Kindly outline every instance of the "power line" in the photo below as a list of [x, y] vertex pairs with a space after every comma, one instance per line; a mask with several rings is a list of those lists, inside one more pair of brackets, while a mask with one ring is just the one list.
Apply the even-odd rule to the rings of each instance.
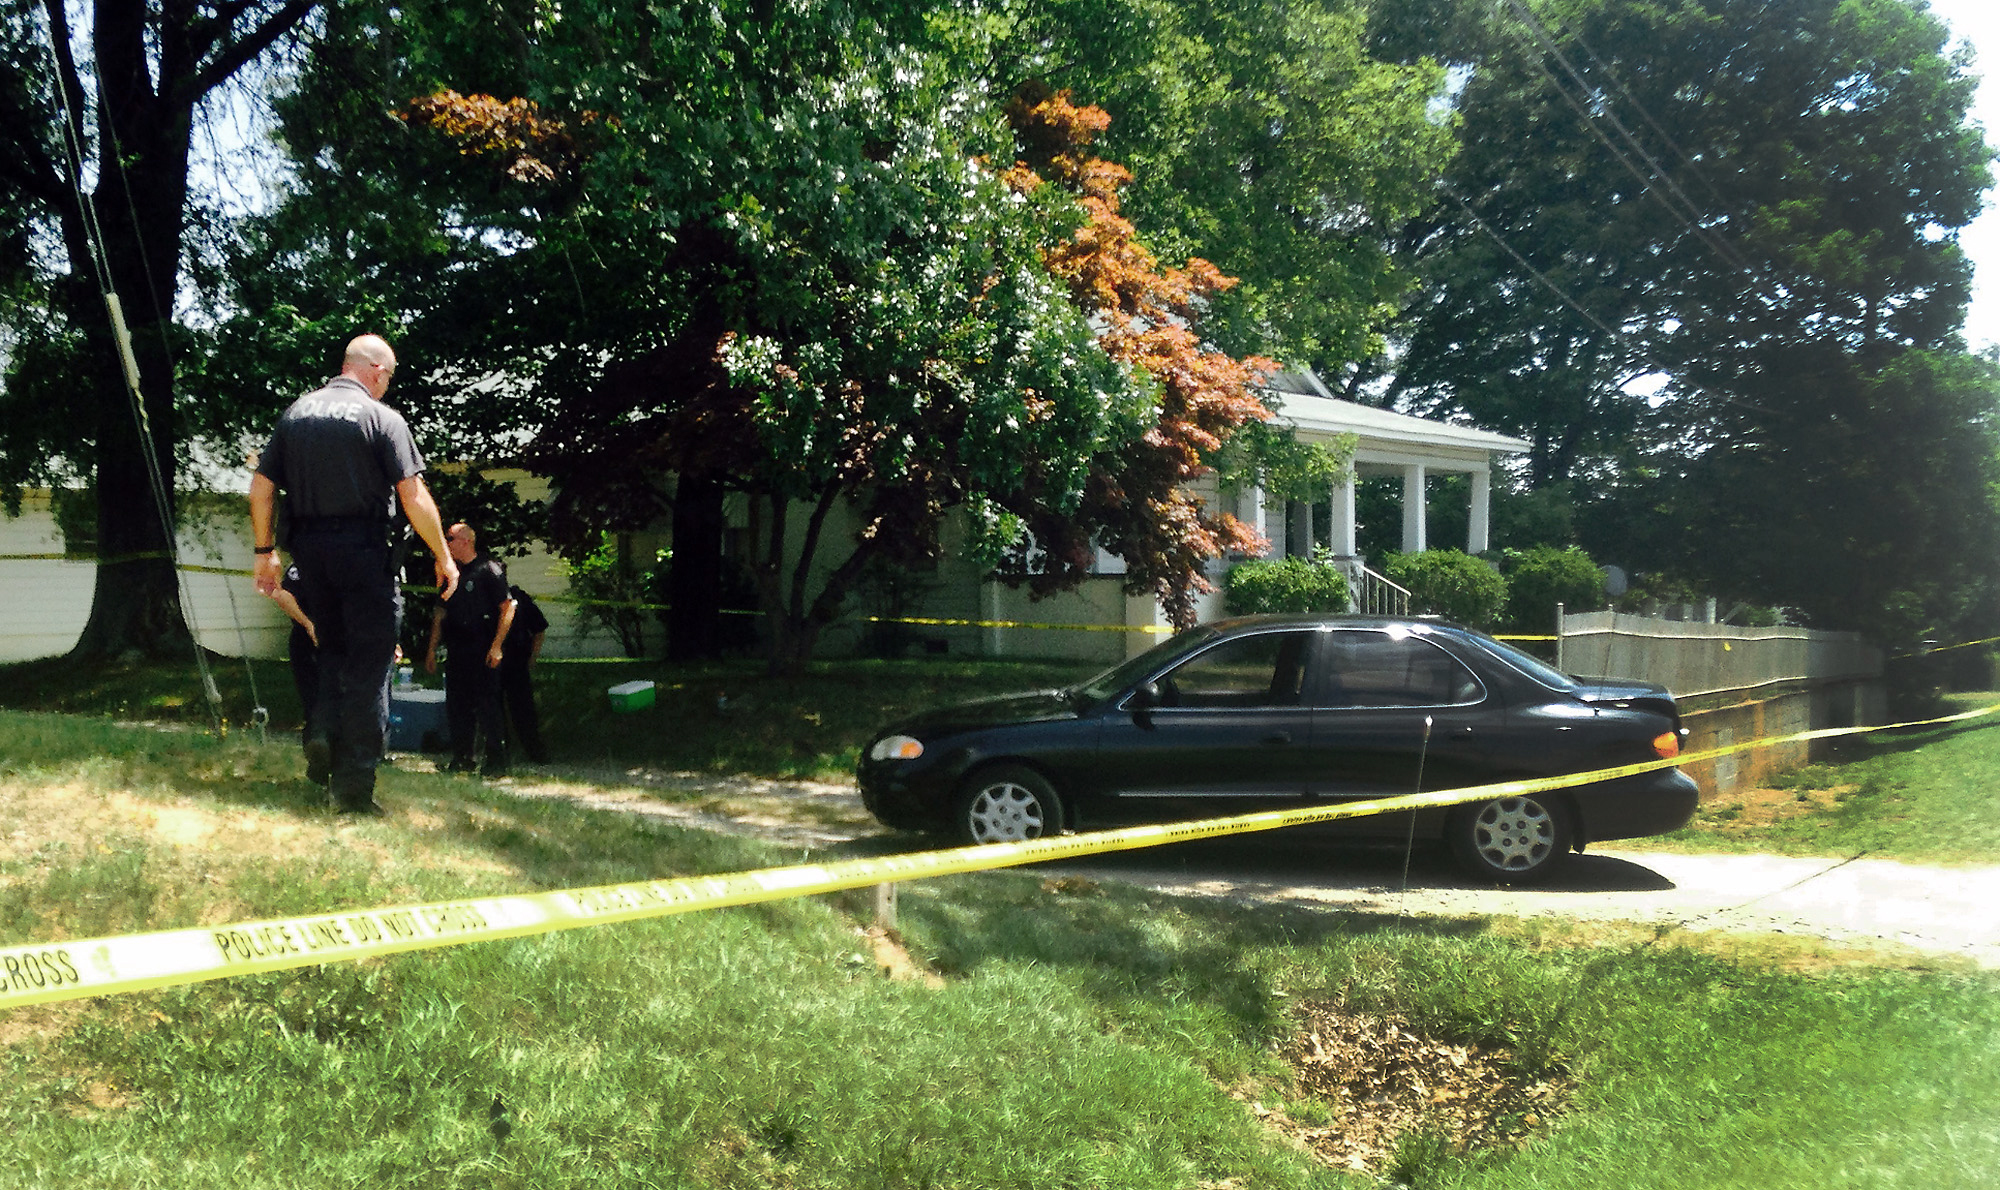
[[[179, 566], [179, 546], [167, 493], [121, 306], [109, 268], [108, 249], [92, 196], [85, 191], [83, 180], [83, 146], [80, 138], [81, 114], [72, 103], [67, 83], [76, 72], [63, 70], [68, 48], [59, 44], [59, 31], [52, 23], [49, 28], [51, 76], [64, 132], [65, 172], [83, 222], [86, 243], [105, 303], [133, 414], [148, 484], [164, 537], [165, 551], [173, 566], [181, 607], [213, 727], [220, 731], [223, 723], [221, 697], [200, 642], [189, 583]], [[145, 253], [129, 175], [124, 166], [123, 151], [107, 119], [101, 134], [112, 138], [110, 156], [117, 171], [148, 286], [153, 287], [151, 267]], [[171, 344], [163, 324], [159, 327], [163, 349], [171, 363]], [[105, 91], [95, 58], [90, 63], [101, 96]], [[254, 673], [251, 680], [252, 700], [262, 703], [255, 690]], [[109, 180], [99, 176], [100, 189]]]
[[[1757, 272], [1740, 254], [1703, 224], [1706, 213], [1685, 194], [1603, 100], [1602, 94], [1580, 73], [1539, 19], [1519, 0], [1502, 0], [1529, 28], [1539, 43], [1555, 58], [1595, 107], [1586, 105], [1564, 85], [1538, 53], [1531, 52], [1530, 61], [1617, 162], [1682, 225], [1732, 269], [1756, 278]], [[1608, 122], [1645, 166], [1644, 171], [1598, 126]]]
[[[1628, 88], [1609, 64], [1604, 61], [1578, 33], [1570, 33], [1571, 40], [1580, 47], [1591, 62], [1610, 82], [1653, 131], [1660, 137], [1715, 200], [1727, 205], [1728, 201], [1702, 170], [1696, 161], [1661, 124]], [[1557, 28], [1562, 30], [1561, 21], [1553, 21]]]
[[[1495, 229], [1444, 179], [1440, 179], [1445, 192], [1464, 212], [1477, 228], [1491, 239], [1538, 283], [1546, 288], [1568, 307], [1596, 329], [1614, 339], [1637, 347], [1636, 356], [1656, 372], [1667, 376], [1678, 376], [1677, 372], [1655, 358], [1649, 349], [1629, 331], [1611, 326], [1587, 309], [1565, 289], [1533, 264]], [[1757, 413], [1772, 414], [1768, 408], [1726, 393], [1705, 389], [1696, 389], [1723, 403]]]

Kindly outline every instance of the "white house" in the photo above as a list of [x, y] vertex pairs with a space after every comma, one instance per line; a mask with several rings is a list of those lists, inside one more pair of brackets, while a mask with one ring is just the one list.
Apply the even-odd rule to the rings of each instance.
[[[1436, 543], [1481, 552], [1487, 548], [1490, 475], [1496, 459], [1528, 450], [1524, 440], [1363, 406], [1333, 397], [1311, 372], [1275, 376], [1269, 388], [1282, 420], [1307, 441], [1331, 442], [1355, 435], [1354, 471], [1331, 488], [1326, 504], [1295, 502], [1284, 508], [1255, 490], [1226, 498], [1209, 479], [1195, 489], [1212, 504], [1234, 499], [1232, 511], [1267, 538], [1272, 555], [1305, 554], [1322, 538], [1352, 578], [1368, 580], [1356, 546], [1356, 476], [1400, 475], [1403, 489], [1402, 548], [1412, 552]], [[1038, 601], [983, 574], [962, 560], [961, 527], [947, 523], [942, 542], [945, 560], [930, 574], [915, 576], [892, 609], [863, 594], [849, 604], [848, 620], [824, 633], [822, 647], [829, 655], [864, 651], [870, 642], [869, 615], [899, 614], [931, 622], [909, 627], [917, 647], [954, 654], [1085, 658], [1112, 661], [1151, 646], [1171, 629], [1153, 597], [1124, 594], [1122, 560], [1101, 553], [1095, 573], [1076, 590]], [[21, 519], [0, 518], [0, 609], [0, 662], [65, 653], [73, 646], [87, 617], [95, 562], [59, 560], [62, 546], [46, 493], [31, 495]], [[201, 643], [220, 653], [281, 656], [286, 634], [282, 612], [255, 594], [245, 574], [250, 560], [247, 516], [224, 515], [180, 534], [184, 565], [203, 568], [188, 572], [191, 621]], [[582, 633], [559, 560], [538, 551], [507, 562], [511, 578], [540, 599], [552, 622], [546, 656], [615, 655], [618, 643], [607, 635]], [[1471, 476], [1470, 534], [1467, 542], [1431, 543], [1425, 521], [1425, 478], [1452, 472]], [[486, 470], [487, 478], [511, 481], [529, 498], [547, 498], [547, 483], [518, 470]], [[1200, 619], [1222, 615], [1220, 596], [1211, 594], [1198, 603]], [[646, 551], [670, 544], [662, 532], [637, 535]], [[1315, 525], [1315, 505], [1330, 510], [1330, 526]], [[1218, 559], [1210, 574], [1217, 580], [1231, 563]], [[741, 508], [730, 510], [735, 524], [743, 524]]]
[[[1360, 592], [1370, 579], [1356, 542], [1356, 482], [1359, 477], [1396, 476], [1402, 480], [1402, 548], [1406, 553], [1447, 546], [1475, 554], [1489, 549], [1491, 472], [1498, 458], [1530, 450], [1527, 440], [1356, 404], [1333, 396], [1313, 373], [1308, 371], [1276, 374], [1267, 385], [1279, 422], [1291, 426], [1302, 441], [1331, 443], [1354, 435], [1353, 469], [1327, 493], [1331, 521], [1322, 535], [1314, 522], [1316, 501], [1280, 504], [1257, 489], [1238, 494], [1233, 512], [1267, 539], [1270, 556], [1308, 555], [1321, 537]], [[981, 610], [984, 621], [1075, 624], [1076, 628], [1015, 629], [987, 627], [981, 651], [990, 655], [1042, 655], [1115, 656], [1120, 647], [1127, 656], [1156, 642], [1168, 626], [1162, 609], [1149, 597], [1125, 597], [1114, 582], [1085, 584], [1077, 593], [1037, 601], [988, 579]], [[1429, 475], [1457, 473], [1470, 475], [1470, 530], [1466, 542], [1430, 542], [1426, 520], [1425, 484]], [[1122, 624], [1129, 630], [1114, 647], [1081, 624]], [[1200, 620], [1222, 616], [1221, 596], [1213, 593], [1197, 603]], [[1100, 570], [1108, 579], [1123, 573], [1118, 558], [1101, 557]], [[1214, 502], [1225, 500], [1211, 482], [1199, 493]], [[1211, 568], [1211, 579], [1218, 579], [1231, 563], [1219, 559]]]

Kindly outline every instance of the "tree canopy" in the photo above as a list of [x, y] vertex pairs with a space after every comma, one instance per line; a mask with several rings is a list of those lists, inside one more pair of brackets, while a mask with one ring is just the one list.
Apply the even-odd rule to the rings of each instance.
[[[712, 637], [725, 502], [757, 507], [754, 561], [781, 655], [795, 664], [872, 559], [920, 565], [944, 547], [939, 518], [961, 507], [1001, 576], [1047, 590], [1076, 580], [1101, 546], [1183, 620], [1207, 557], [1252, 545], [1242, 527], [1189, 496], [1189, 481], [1217, 464], [1325, 477], [1335, 460], [1284, 458], [1248, 389], [1271, 360], [1313, 367], [1348, 395], [1525, 436], [1535, 444], [1522, 487], [1498, 498], [1549, 543], [1899, 641], [1971, 626], [1996, 612], [1994, 368], [1958, 341], [1969, 275], [1955, 235], [1977, 210], [1992, 154], [1966, 116], [1971, 64], [1924, 7], [1901, 0], [1081, 0], [626, 0], [193, 4], [93, 3], [86, 37], [68, 5], [0, 0], [0, 346], [0, 485], [91, 484], [104, 565], [85, 651], [154, 647], [181, 634], [147, 474], [185, 472], [197, 441], [225, 456], [257, 433], [363, 329], [392, 334], [403, 364], [393, 394], [433, 459], [525, 459], [557, 479], [552, 538], [588, 552], [611, 530], [673, 517], [675, 642]], [[288, 167], [249, 217], [188, 184], [198, 133], [221, 88], [252, 69]], [[141, 439], [98, 290], [109, 281], [131, 320], [151, 449]]]
[[[757, 564], [783, 656], [799, 657], [872, 557], [919, 563], [936, 553], [939, 515], [967, 508], [983, 555], [1002, 561], [1025, 528], [1035, 539], [1035, 572], [1002, 570], [1041, 589], [1078, 579], [1095, 543], [1127, 556], [1129, 581], [1187, 618], [1204, 559], [1249, 542], [1242, 528], [1190, 498], [1183, 487], [1238, 425], [1265, 412], [1245, 388], [1268, 363], [1243, 367], [1196, 335], [1218, 323], [1230, 284], [1206, 262], [1161, 269], [1117, 206], [1127, 174], [1092, 157], [1093, 181], [1021, 146], [996, 75], [974, 64], [952, 6], [608, 5], [523, 14], [507, 29], [464, 29], [447, 12], [405, 8], [395, 55], [378, 52], [385, 20], [360, 6], [329, 15], [325, 39], [284, 114], [302, 183], [253, 243], [255, 308], [296, 312], [291, 328], [364, 291], [399, 309], [419, 378], [397, 398], [458, 451], [510, 446], [557, 480], [554, 535], [587, 547], [600, 529], [675, 517], [675, 607], [696, 597], [678, 578], [714, 547], [725, 493], [756, 501]], [[819, 569], [790, 561], [803, 541], [814, 558], [837, 504], [861, 510], [860, 547]], [[246, 353], [286, 349], [291, 332], [267, 316], [241, 328]], [[465, 381], [483, 366], [515, 382], [467, 401]], [[1042, 140], [1085, 142], [1066, 101]], [[1437, 138], [1418, 101], [1399, 114], [1414, 139]], [[408, 94], [387, 121], [369, 96]], [[1049, 184], [1014, 168], [1023, 153]]]
[[1921, 592], [1991, 587], [1991, 392], [1958, 341], [1970, 274], [1955, 235], [1977, 212], [1992, 154], [1965, 115], [1975, 81], [1936, 18], [1900, 0], [1591, 0], [1531, 5], [1510, 0], [1503, 7], [1392, 3], [1379, 12], [1378, 49], [1437, 53], [1462, 64], [1456, 104], [1465, 135], [1431, 212], [1407, 226], [1403, 244], [1426, 278], [1389, 359], [1380, 398], [1530, 438], [1530, 484], [1587, 491], [1580, 530], [1595, 553], [1635, 568], [1675, 570], [1725, 594], [1794, 607], [1814, 623], [1906, 635], [1954, 620], [1962, 609]]

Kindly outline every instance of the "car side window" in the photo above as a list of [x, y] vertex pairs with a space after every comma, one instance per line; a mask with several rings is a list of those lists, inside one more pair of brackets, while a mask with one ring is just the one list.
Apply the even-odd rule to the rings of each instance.
[[1333, 633], [1328, 652], [1329, 662], [1324, 705], [1335, 707], [1397, 707], [1462, 705], [1480, 701], [1485, 689], [1469, 669], [1438, 646], [1419, 637], [1375, 632], [1344, 631]]
[[1191, 658], [1157, 680], [1161, 707], [1234, 708], [1302, 705], [1307, 678], [1312, 632], [1268, 632], [1227, 640]]

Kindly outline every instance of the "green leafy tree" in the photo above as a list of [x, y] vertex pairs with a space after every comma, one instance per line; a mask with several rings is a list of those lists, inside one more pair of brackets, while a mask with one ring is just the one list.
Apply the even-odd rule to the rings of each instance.
[[[1189, 489], [1246, 431], [1271, 417], [1253, 389], [1276, 365], [1257, 357], [1241, 360], [1207, 348], [1198, 336], [1213, 299], [1236, 284], [1203, 259], [1191, 259], [1183, 269], [1165, 268], [1141, 242], [1120, 208], [1128, 171], [1091, 153], [1090, 146], [1109, 121], [1108, 114], [1030, 85], [1009, 106], [1008, 115], [1022, 143], [1025, 159], [1009, 173], [1010, 183], [1032, 198], [1059, 187], [1075, 194], [1087, 218], [1082, 227], [1044, 254], [1049, 271], [1067, 284], [1072, 300], [1097, 328], [1097, 342], [1109, 356], [1158, 384], [1159, 407], [1142, 434], [1116, 442], [1091, 456], [1084, 499], [1073, 509], [1015, 505], [1006, 508], [1027, 526], [1040, 556], [1033, 571], [1021, 566], [1021, 552], [999, 570], [1003, 578], [1028, 581], [1038, 594], [1079, 582], [1096, 545], [1125, 559], [1127, 592], [1153, 594], [1176, 625], [1194, 623], [1193, 594], [1211, 589], [1203, 571], [1207, 560], [1261, 545], [1255, 534], [1229, 514], [1212, 512]], [[1325, 453], [1299, 448], [1310, 463]], [[1270, 458], [1271, 450], [1253, 450], [1254, 457]]]
[[1813, 389], [1772, 406], [1789, 411], [1680, 465], [1641, 514], [1688, 527], [1684, 537], [1656, 542], [1654, 547], [1717, 594], [1790, 609], [1805, 624], [1858, 629], [1901, 648], [1923, 640], [1989, 636], [2000, 601], [1995, 567], [2000, 555], [2000, 436], [2000, 365], [1962, 352], [1905, 351], [1873, 374], [1855, 368], [1797, 376], [1791, 383]]
[[[1412, 309], [1383, 395], [1415, 409], [1453, 412], [1532, 441], [1530, 484], [1538, 488], [1578, 481], [1577, 531], [1585, 547], [1629, 567], [1676, 570], [1722, 594], [1801, 607], [1814, 624], [1875, 629], [1907, 617], [1890, 606], [1908, 598], [1928, 621], [1957, 616], [1944, 592], [1985, 587], [1977, 547], [1951, 561], [1920, 543], [1949, 535], [1944, 526], [1873, 536], [1878, 520], [1929, 526], [1989, 501], [1978, 471], [1953, 462], [1959, 451], [1990, 457], [1988, 421], [1977, 402], [1950, 401], [1951, 418], [1921, 407], [1916, 375], [1953, 374], [1968, 273], [1955, 234], [1977, 211], [1991, 153], [1965, 115], [1974, 80], [1934, 16], [1899, 0], [1588, 0], [1568, 5], [1442, 5], [1417, 0], [1380, 9], [1375, 44], [1383, 54], [1436, 53], [1465, 66], [1457, 107], [1465, 138], [1432, 210], [1403, 233], [1428, 282]], [[1908, 465], [1970, 485], [1919, 497], [1889, 477]], [[1926, 427], [1926, 438], [1856, 432], [1897, 420]], [[1816, 493], [1811, 530], [1790, 511], [1805, 491]], [[1884, 515], [1847, 519], [1828, 510], [1866, 501]], [[1804, 593], [1794, 577], [1844, 575]]]
[[[936, 554], [939, 518], [949, 508], [1074, 510], [1083, 498], [1089, 460], [1111, 442], [1137, 438], [1153, 411], [1150, 382], [1110, 359], [1042, 259], [1082, 218], [1063, 195], [1024, 195], [982, 161], [1012, 162], [1012, 138], [993, 112], [885, 17], [845, 24], [792, 13], [763, 26], [689, 8], [670, 28], [639, 19], [606, 22], [631, 36], [618, 59], [597, 57], [581, 24], [543, 37], [543, 61], [605, 112], [599, 148], [578, 160], [578, 219], [596, 256], [665, 253], [679, 297], [656, 310], [665, 345], [622, 344], [601, 385], [567, 395], [532, 452], [557, 483], [557, 535], [641, 520], [665, 501], [664, 474], [741, 492], [748, 502], [755, 573], [776, 669], [796, 669], [873, 560], [915, 564]], [[517, 180], [523, 160], [549, 161], [531, 127], [511, 138], [478, 96], [441, 100], [424, 122]], [[836, 542], [830, 528], [845, 508], [860, 526]], [[634, 66], [666, 86], [639, 84]]]
[[1004, 0], [995, 4], [947, 7], [931, 19], [954, 59], [977, 71], [996, 98], [1011, 95], [1026, 82], [1073, 94], [1111, 116], [1097, 153], [1124, 164], [1134, 177], [1123, 207], [1162, 259], [1200, 257], [1241, 283], [1215, 298], [1203, 324], [1209, 341], [1233, 355], [1259, 354], [1304, 363], [1332, 378], [1379, 347], [1381, 326], [1410, 289], [1412, 277], [1392, 255], [1389, 231], [1425, 206], [1434, 176], [1455, 149], [1452, 128], [1432, 107], [1446, 85], [1443, 69], [1432, 60], [1385, 61], [1368, 51], [1366, 5], [1342, 0], [1233, 0], [1179, 5], [1147, 0]]
[[[1089, 297], [1101, 228], [1081, 187], [1030, 187], [1010, 167], [1019, 149], [998, 108], [929, 45], [924, 24], [899, 5], [829, 12], [609, 4], [567, 8], [521, 30], [535, 68], [519, 99], [439, 88], [401, 109], [402, 126], [421, 133], [413, 158], [454, 161], [462, 239], [519, 245], [494, 261], [453, 248], [463, 272], [508, 278], [535, 273], [522, 257], [560, 258], [585, 294], [615, 295], [621, 309], [604, 323], [579, 318], [534, 381], [548, 414], [527, 455], [558, 482], [552, 529], [559, 542], [646, 523], [670, 508], [675, 520], [675, 614], [687, 589], [678, 576], [709, 559], [724, 495], [735, 491], [750, 509], [756, 572], [777, 668], [796, 667], [871, 561], [922, 562], [936, 551], [939, 516], [964, 507], [995, 558], [1028, 527], [1065, 575], [1085, 533], [1126, 554], [1133, 583], [1155, 588], [1178, 609], [1206, 557], [1248, 541], [1240, 527], [1190, 501], [1180, 487], [1245, 419], [1265, 415], [1226, 356], [1200, 350], [1189, 324], [1228, 281], [1200, 261], [1104, 302]], [[832, 541], [828, 525], [843, 506], [862, 520], [851, 540]], [[334, 191], [397, 166], [327, 180]], [[558, 360], [588, 360], [589, 369], [562, 372]], [[602, 30], [617, 29], [617, 54], [608, 53]]]
[[576, 597], [574, 612], [580, 635], [586, 637], [600, 630], [612, 634], [627, 657], [639, 658], [647, 655], [646, 625], [652, 620], [670, 555], [660, 550], [650, 562], [637, 557], [630, 535], [606, 532], [586, 547], [575, 547], [565, 565], [571, 594]]
[[[0, 294], [0, 320], [12, 331], [0, 411], [0, 478], [14, 503], [23, 484], [83, 480], [96, 492], [98, 567], [91, 612], [75, 651], [80, 658], [181, 650], [189, 647], [168, 550], [174, 514], [174, 482], [188, 451], [179, 413], [189, 401], [175, 369], [189, 338], [174, 311], [188, 281], [188, 251], [213, 217], [190, 192], [190, 161], [210, 104], [247, 69], [296, 32], [319, 6], [314, 1], [149, 4], [146, 0], [100, 0], [82, 9], [87, 26], [72, 26], [70, 4], [11, 0], [0, 11]], [[130, 332], [137, 393], [128, 385], [105, 293], [116, 293]]]

